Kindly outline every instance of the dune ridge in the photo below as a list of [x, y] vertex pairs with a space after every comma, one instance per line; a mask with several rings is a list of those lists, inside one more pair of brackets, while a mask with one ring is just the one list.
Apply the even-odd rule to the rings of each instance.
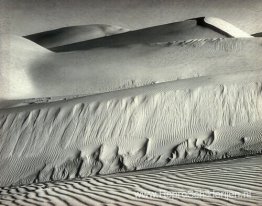
[[101, 38], [79, 42], [71, 44], [58, 46], [57, 47], [49, 48], [53, 51], [58, 52], [65, 52], [79, 50], [87, 50], [96, 48], [101, 47], [119, 47], [132, 44], [150, 43], [159, 42], [164, 42], [181, 41], [191, 39], [198, 39], [235, 37], [237, 38], [252, 37], [252, 36], [241, 30], [237, 28], [233, 25], [221, 19], [216, 18], [212, 17], [199, 17], [179, 22], [177, 22], [164, 25], [156, 26], [138, 30], [128, 32], [111, 36], [105, 38]]
[[249, 38], [253, 37], [249, 34], [245, 32], [231, 24], [221, 19], [212, 17], [205, 17], [204, 20], [205, 23], [214, 27], [225, 33], [226, 33], [232, 37], [239, 38]]
[[78, 42], [85, 41], [98, 38], [117, 34], [129, 31], [128, 29], [125, 29], [118, 26], [109, 25], [95, 24], [93, 25], [85, 25], [66, 27], [48, 31], [43, 32], [24, 36], [25, 38], [30, 40], [44, 47], [49, 49], [55, 47], [61, 46]]
[[[234, 72], [247, 70], [254, 70], [261, 69], [260, 64], [261, 59], [258, 52], [262, 50], [260, 45], [261, 39], [257, 38], [246, 38], [242, 39], [216, 39], [194, 40], [160, 43], [156, 43], [149, 45], [132, 45], [121, 48], [99, 48], [88, 51], [61, 53], [45, 52], [38, 52], [27, 50], [16, 50], [16, 43], [11, 43], [12, 47], [8, 49], [1, 49], [3, 54], [13, 54], [9, 56], [10, 63], [7, 62], [1, 69], [2, 74], [0, 84], [1, 88], [3, 88], [0, 92], [0, 99], [5, 100], [16, 100], [31, 99], [35, 98], [82, 95], [88, 95], [141, 86], [162, 82], [201, 76]], [[214, 66], [220, 69], [213, 69]]]
[[0, 175], [0, 186], [16, 185], [53, 180], [66, 179], [119, 172], [131, 171], [164, 166], [210, 160], [259, 153], [261, 152], [261, 103], [261, 71], [254, 71], [254, 75], [248, 76], [244, 73], [234, 80], [235, 74], [227, 74], [212, 78], [208, 77], [209, 83], [200, 78], [192, 78], [192, 84], [187, 80], [175, 81], [168, 87], [165, 83], [149, 86], [158, 89], [147, 92], [144, 88], [129, 89], [130, 94], [126, 91], [111, 92], [108, 96], [98, 95], [91, 97], [85, 97], [57, 103], [38, 104], [34, 106], [26, 106], [2, 110], [0, 112], [0, 136], [2, 140], [0, 147]]

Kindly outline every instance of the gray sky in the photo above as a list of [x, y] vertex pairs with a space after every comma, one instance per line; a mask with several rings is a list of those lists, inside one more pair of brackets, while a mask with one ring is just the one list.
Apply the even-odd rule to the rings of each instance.
[[25, 35], [57, 28], [67, 26], [90, 24], [107, 24], [118, 25], [132, 30], [161, 24], [184, 20], [190, 18], [205, 16], [219, 17], [231, 23], [249, 33], [256, 33], [262, 31], [262, 26], [261, 22], [262, 16], [262, 0], [0, 0], [0, 29], [1, 33], [10, 33], [20, 35]]

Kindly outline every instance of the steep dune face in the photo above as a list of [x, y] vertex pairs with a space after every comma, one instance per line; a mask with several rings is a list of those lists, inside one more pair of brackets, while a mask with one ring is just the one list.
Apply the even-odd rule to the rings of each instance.
[[145, 171], [97, 177], [91, 177], [80, 180], [68, 181], [62, 181], [32, 184], [25, 186], [7, 188], [0, 188], [0, 202], [4, 205], [38, 205], [42, 206], [51, 205], [91, 205], [102, 206], [106, 204], [121, 205], [139, 205], [143, 206], [156, 205], [166, 206], [181, 205], [185, 206], [193, 204], [204, 205], [259, 205], [261, 201], [260, 197], [262, 193], [262, 158], [258, 156], [224, 161], [220, 161], [209, 163], [193, 164]]
[[[259, 55], [262, 51], [261, 43], [261, 39], [257, 38], [246, 38], [242, 39], [217, 39], [197, 40], [181, 41], [169, 43], [157, 43], [149, 45], [131, 45], [119, 48], [100, 48], [87, 51], [63, 53], [56, 53], [48, 52], [39, 46], [41, 52], [32, 51], [32, 54], [27, 54], [22, 63], [20, 54], [16, 50], [13, 54], [9, 49], [1, 52], [8, 54], [12, 53], [9, 58], [12, 63], [1, 68], [1, 74], [6, 77], [1, 82], [3, 86], [12, 84], [12, 87], [2, 87], [1, 94], [1, 98], [9, 100], [26, 99], [49, 97], [65, 96], [84, 95], [107, 92], [126, 88], [130, 88], [162, 82], [199, 76], [228, 73], [247, 70], [256, 70], [261, 68], [262, 60]], [[14, 81], [16, 75], [20, 72], [18, 81]], [[24, 85], [33, 90], [23, 89]]]
[[78, 42], [73, 44], [50, 48], [52, 51], [59, 52], [64, 52], [78, 50], [86, 50], [95, 48], [100, 47], [118, 47], [133, 44], [147, 44], [159, 42], [166, 42], [181, 41], [191, 39], [200, 39], [213, 38], [228, 37], [229, 35], [221, 30], [216, 30], [208, 24], [204, 23], [204, 18], [196, 18], [188, 20], [185, 21], [172, 23], [133, 31], [104, 38], [99, 38], [95, 40], [90, 41]]
[[253, 36], [256, 37], [262, 37], [262, 32], [257, 33], [251, 35]]
[[51, 48], [71, 44], [78, 42], [85, 41], [93, 39], [117, 34], [125, 32], [129, 31], [128, 30], [117, 26], [107, 25], [80, 25], [82, 26], [77, 26], [67, 27], [49, 31], [34, 34], [26, 36], [24, 37], [46, 48]]
[[261, 70], [256, 71], [196, 78], [165, 83], [134, 89], [124, 90], [81, 98], [63, 102], [13, 108], [0, 111], [0, 185], [4, 186], [73, 178], [101, 174], [139, 170], [149, 168], [211, 160], [257, 153], [261, 153], [261, 119], [262, 115], [261, 78]]
[[261, 19], [262, 15], [261, 11], [262, 7], [260, 0], [245, 1], [241, 0], [183, 0], [168, 0], [164, 1], [160, 0], [153, 1], [129, 0], [95, 0], [75, 0], [63, 2], [65, 0], [47, 1], [29, 1], [14, 0], [10, 1], [3, 1], [0, 8], [0, 18], [10, 23], [2, 26], [4, 31], [9, 29], [10, 33], [22, 36], [72, 25], [104, 24], [113, 25], [117, 25], [134, 30], [174, 22], [180, 21], [201, 16], [213, 16], [221, 18], [250, 33], [256, 33], [262, 31]]
[[233, 37], [240, 38], [248, 38], [252, 37], [251, 35], [245, 32], [231, 24], [221, 19], [212, 17], [205, 17], [204, 20], [205, 23], [212, 26], [216, 28]]
[[[87, 50], [99, 47], [117, 47], [134, 44], [147, 44], [159, 42], [169, 42], [186, 40], [191, 39], [204, 39], [209, 38], [232, 37], [252, 37], [252, 36], [237, 28], [233, 25], [221, 19], [210, 17], [200, 17], [194, 19], [157, 26], [133, 31], [127, 32], [127, 29], [120, 28], [120, 27], [104, 25], [94, 25], [82, 26], [68, 27], [36, 34], [26, 36], [24, 37], [55, 52], [65, 52], [79, 50]], [[101, 37], [109, 36], [105, 38], [101, 38]]]

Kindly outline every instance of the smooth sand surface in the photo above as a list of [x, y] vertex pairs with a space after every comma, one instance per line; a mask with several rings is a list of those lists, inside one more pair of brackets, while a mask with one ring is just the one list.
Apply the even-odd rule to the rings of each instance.
[[16, 187], [6, 187], [0, 189], [0, 201], [1, 205], [7, 205], [48, 206], [56, 205], [60, 206], [69, 205], [118, 205], [130, 205], [139, 206], [154, 205], [158, 206], [175, 205], [179, 206], [184, 205], [212, 205], [219, 206], [226, 205], [230, 206], [235, 205], [260, 205], [262, 192], [262, 159], [261, 156], [243, 158], [218, 162], [185, 165], [181, 166], [156, 169], [140, 172], [129, 173], [106, 176], [93, 177], [80, 180], [39, 183]]
[[38, 33], [26, 36], [24, 37], [46, 48], [50, 48], [71, 44], [78, 42], [85, 41], [98, 38], [117, 34], [125, 32], [129, 31], [128, 30], [117, 26], [107, 25], [83, 25], [79, 26], [76, 26], [66, 27], [54, 30]]
[[248, 33], [257, 33], [262, 31], [262, 26], [261, 22], [262, 14], [262, 7], [261, 0], [179, 0], [143, 0], [136, 0], [68, 0], [44, 1], [18, 0], [2, 0], [0, 3], [0, 22], [2, 30], [16, 35], [23, 36], [64, 27], [71, 26], [95, 24], [100, 24], [117, 25], [132, 30], [136, 30], [148, 27], [175, 22], [202, 16], [211, 16], [223, 19]]
[[[200, 17], [194, 19], [162, 25], [132, 31], [104, 38], [100, 38], [91, 41], [87, 41], [77, 42], [73, 44], [66, 44], [61, 46], [50, 48], [52, 51], [59, 52], [63, 52], [79, 50], [87, 50], [100, 47], [122, 47], [126, 45], [137, 44], [147, 44], [159, 42], [167, 42], [180, 41], [192, 39], [220, 38], [223, 37], [232, 37], [230, 34], [226, 33], [219, 27], [212, 26], [212, 21], [209, 25], [205, 22], [204, 17]], [[222, 23], [221, 26], [227, 23]]]
[[211, 17], [200, 17], [180, 22], [157, 26], [134, 31], [127, 32], [123, 34], [116, 35], [105, 38], [99, 38], [95, 40], [89, 41], [78, 42], [71, 44], [66, 44], [61, 46], [50, 48], [52, 51], [59, 52], [65, 52], [79, 50], [86, 50], [95, 48], [100, 47], [121, 47], [126, 45], [135, 44], [140, 44], [160, 42], [169, 42], [186, 40], [193, 39], [200, 39], [228, 37], [244, 38], [245, 37], [253, 37], [231, 24], [227, 22], [222, 19]]
[[225, 32], [227, 34], [233, 37], [238, 38], [248, 38], [252, 37], [251, 35], [246, 32], [241, 30], [233, 25], [221, 19], [212, 17], [205, 17], [204, 20], [205, 23], [218, 29]]
[[262, 50], [260, 38], [205, 39], [161, 43], [128, 45], [123, 47], [107, 48], [99, 48], [86, 51], [80, 51], [61, 53], [54, 53], [28, 40], [19, 37], [9, 36], [3, 37], [0, 52], [3, 56], [8, 56], [8, 58], [0, 58], [1, 71], [0, 84], [0, 98], [2, 102], [9, 100], [18, 100], [49, 97], [87, 95], [112, 91], [126, 88], [130, 88], [174, 80], [215, 74], [232, 73], [240, 71], [261, 69], [262, 61], [260, 57]]

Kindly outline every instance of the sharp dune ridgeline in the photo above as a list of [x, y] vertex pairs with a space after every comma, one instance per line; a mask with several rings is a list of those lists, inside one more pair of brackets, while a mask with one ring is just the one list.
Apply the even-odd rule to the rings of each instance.
[[62, 28], [44, 32], [34, 34], [26, 36], [24, 37], [46, 48], [51, 49], [54, 47], [57, 47], [75, 43], [94, 39], [103, 37], [117, 34], [126, 32], [129, 30], [118, 26], [106, 25], [80, 25], [82, 26], [78, 26], [66, 27]]
[[[120, 29], [115, 32], [115, 35], [109, 35], [105, 38], [94, 38], [90, 40], [88, 39], [82, 40], [77, 42], [76, 39], [69, 44], [69, 41], [65, 40], [57, 40], [56, 36], [61, 36], [61, 39], [65, 39], [66, 34], [75, 33], [74, 30], [73, 28], [66, 28], [53, 31], [52, 32], [56, 32], [57, 35], [53, 35], [56, 41], [60, 44], [64, 43], [64, 45], [56, 46], [54, 42], [52, 47], [47, 45], [41, 42], [46, 39], [41, 37], [45, 36], [45, 34], [51, 32], [46, 32], [27, 36], [25, 37], [43, 46], [48, 48], [53, 51], [58, 52], [65, 52], [79, 50], [87, 50], [100, 47], [121, 47], [126, 45], [137, 44], [147, 44], [159, 42], [163, 42], [182, 41], [192, 39], [222, 38], [223, 37], [252, 37], [252, 36], [243, 31], [229, 23], [221, 19], [209, 17], [201, 17], [197, 18], [191, 19], [185, 21], [172, 23], [128, 32], [120, 32], [123, 30]], [[49, 40], [53, 40], [53, 38], [47, 38]], [[67, 35], [66, 39], [71, 39], [67, 37], [70, 35]], [[81, 34], [83, 32], [77, 32]], [[71, 33], [70, 30], [73, 30]], [[77, 31], [81, 29], [79, 28]]]
[[[237, 192], [246, 191], [260, 194], [260, 167], [262, 146], [262, 40], [258, 34], [250, 34], [219, 18], [211, 17], [198, 17], [183, 21], [130, 31], [124, 27], [101, 24], [70, 26], [33, 34], [22, 37], [10, 34], [0, 34], [0, 188], [0, 203], [8, 205], [33, 204], [38, 198], [43, 200], [38, 205], [76, 205], [113, 203], [120, 202], [124, 204], [149, 205], [154, 203], [149, 199], [135, 199], [131, 192], [156, 192], [158, 186], [164, 190], [178, 192], [184, 189], [216, 189], [221, 190], [226, 186]], [[191, 200], [174, 199], [170, 202], [157, 197], [157, 204], [192, 204]], [[239, 204], [239, 199], [225, 201], [218, 197], [215, 204]], [[199, 198], [198, 204], [208, 204], [214, 201], [210, 197], [204, 200]], [[121, 196], [116, 195], [117, 187], [123, 187], [127, 186]], [[255, 204], [259, 201], [255, 199], [245, 199], [245, 204]], [[178, 187], [170, 186], [177, 183]], [[24, 197], [25, 190], [28, 197]], [[243, 166], [242, 172], [238, 169]]]

